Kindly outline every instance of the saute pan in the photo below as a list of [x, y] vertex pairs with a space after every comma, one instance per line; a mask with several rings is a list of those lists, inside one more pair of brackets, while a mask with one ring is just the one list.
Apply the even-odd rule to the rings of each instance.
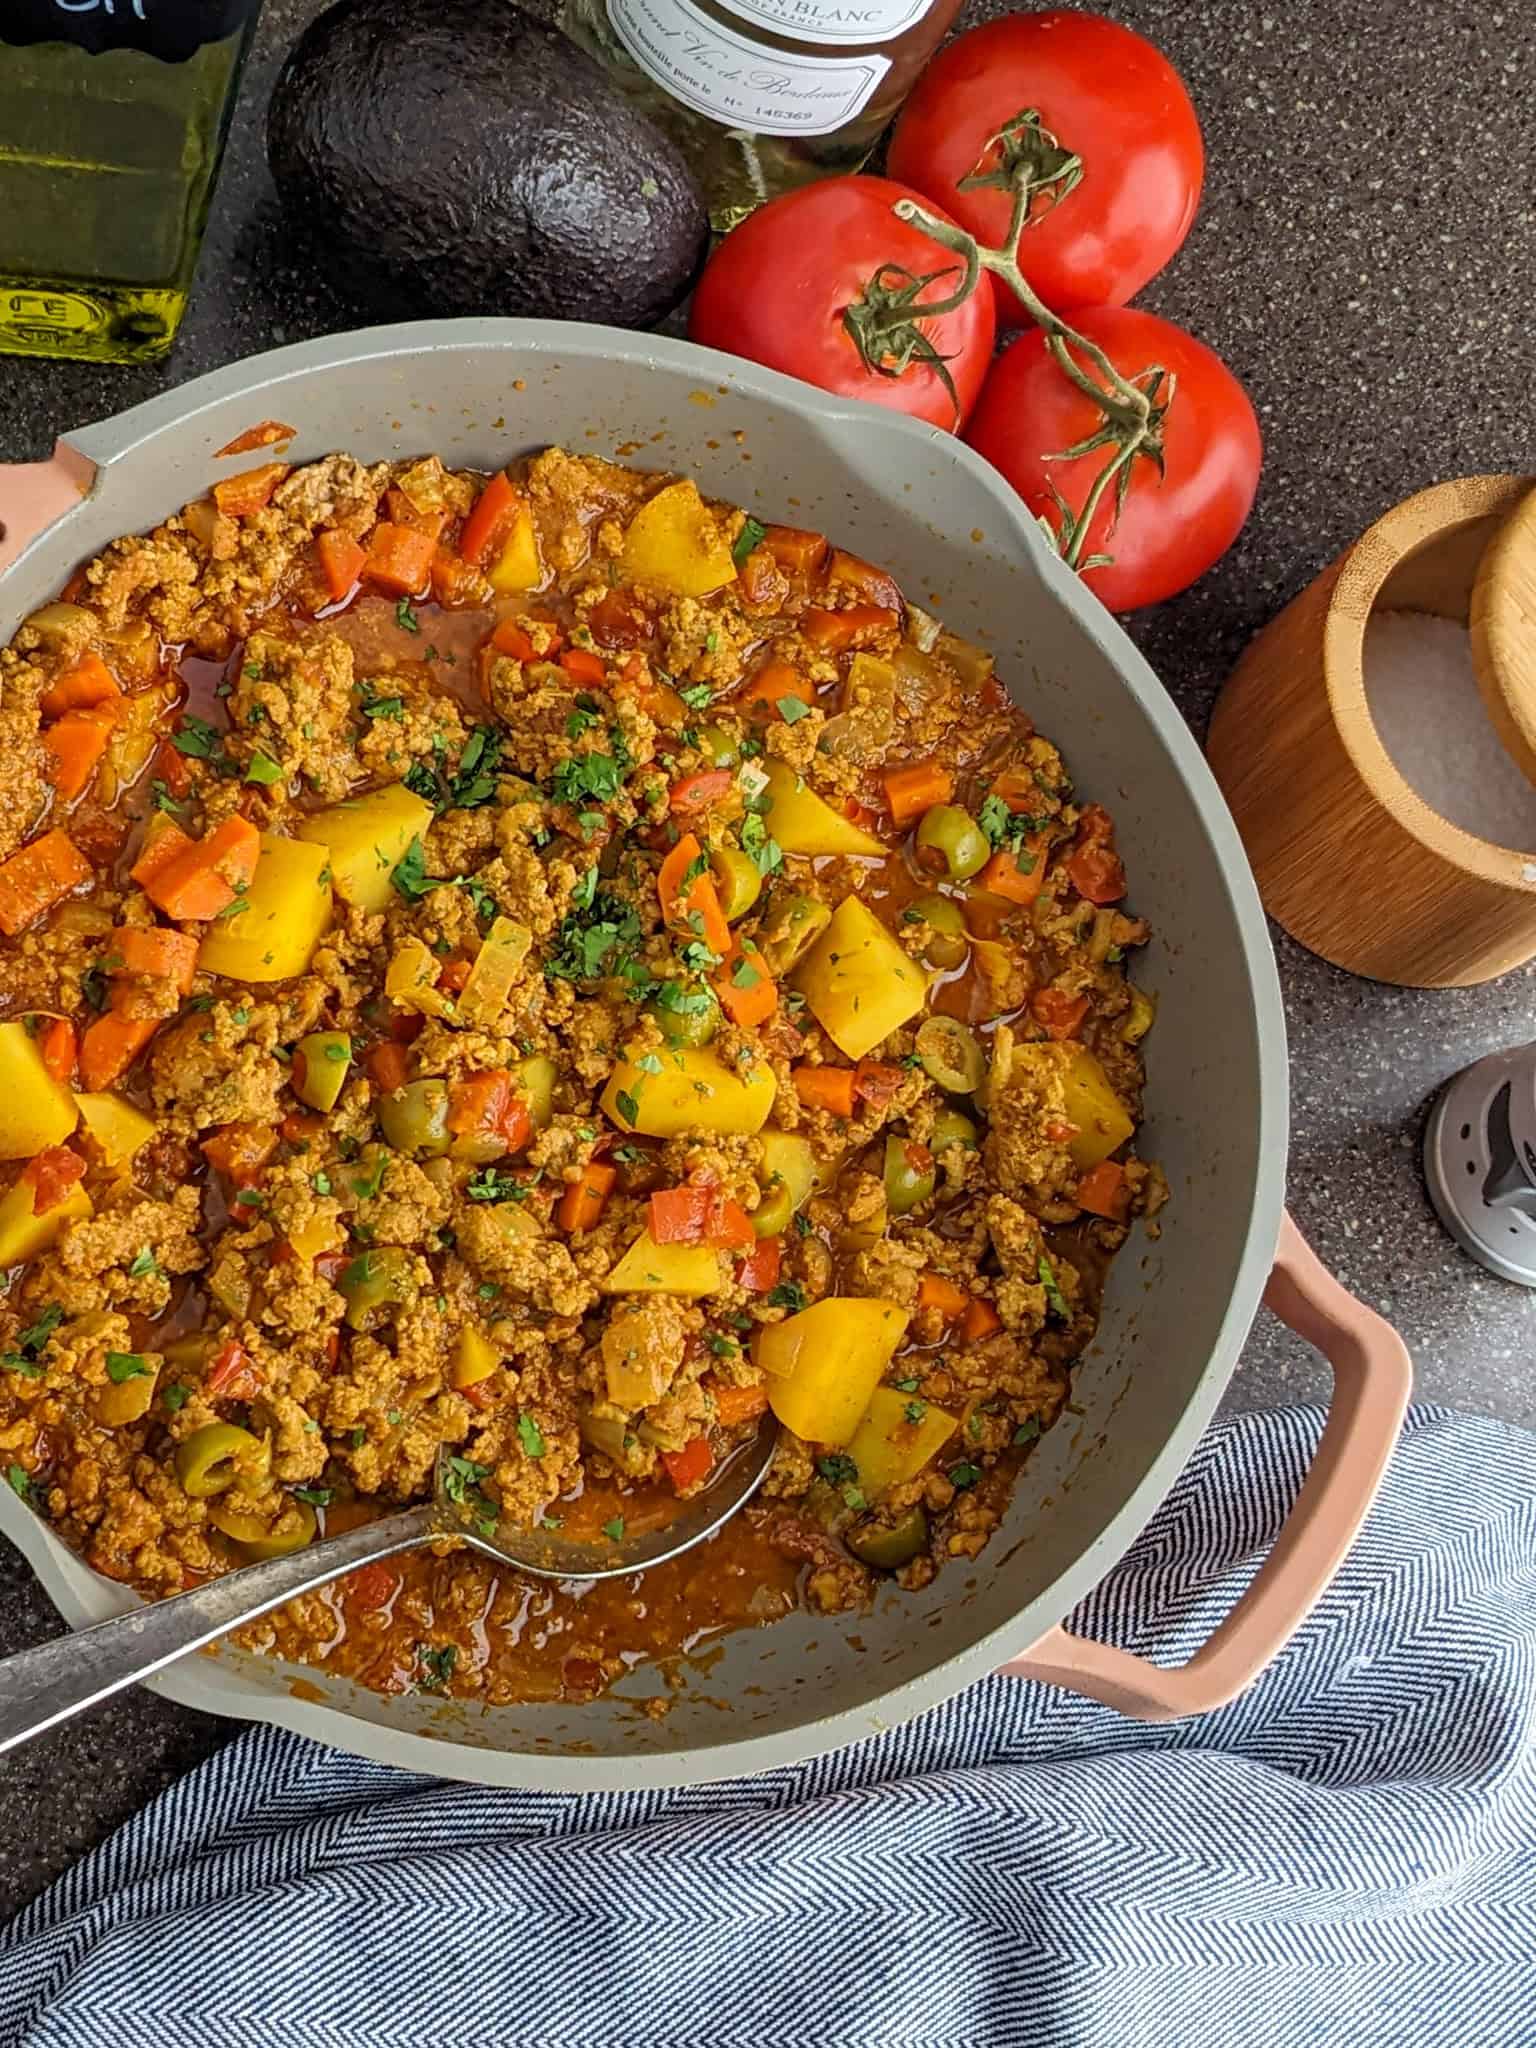
[[[884, 1594], [869, 1615], [791, 1618], [729, 1639], [696, 1669], [660, 1721], [639, 1710], [657, 1683], [644, 1674], [595, 1704], [492, 1708], [371, 1694], [345, 1681], [229, 1649], [188, 1660], [153, 1682], [170, 1698], [220, 1714], [284, 1724], [332, 1744], [410, 1768], [481, 1782], [572, 1789], [683, 1783], [795, 1762], [905, 1720], [991, 1670], [1074, 1688], [1139, 1717], [1162, 1720], [1208, 1710], [1244, 1688], [1294, 1631], [1347, 1551], [1391, 1454], [1410, 1380], [1401, 1340], [1325, 1273], [1282, 1212], [1287, 1122], [1285, 1037], [1277, 980], [1259, 902], [1230, 817], [1185, 724], [1126, 635], [1051, 553], [991, 468], [948, 435], [683, 343], [577, 325], [505, 320], [398, 325], [291, 347], [224, 369], [60, 440], [52, 461], [0, 470], [0, 637], [61, 587], [77, 564], [119, 533], [148, 530], [221, 473], [215, 452], [252, 424], [273, 417], [294, 427], [293, 461], [345, 448], [371, 461], [437, 449], [450, 463], [489, 467], [546, 442], [696, 475], [704, 489], [772, 519], [817, 528], [893, 570], [911, 596], [996, 653], [1000, 671], [1041, 728], [1059, 742], [1083, 793], [1112, 807], [1132, 882], [1131, 904], [1155, 929], [1140, 975], [1157, 994], [1143, 1149], [1164, 1164], [1173, 1194], [1157, 1238], [1140, 1230], [1113, 1268], [1099, 1336], [1077, 1372], [1074, 1407], [1031, 1455], [1007, 1521], [979, 1560], [955, 1563], [919, 1595]], [[1336, 1388], [1326, 1433], [1286, 1530], [1244, 1599], [1190, 1664], [1168, 1670], [1067, 1632], [1063, 1620], [1131, 1545], [1193, 1452], [1230, 1378], [1261, 1297], [1331, 1360]], [[119, 1610], [132, 1596], [84, 1567], [19, 1500], [0, 1487], [0, 1528], [22, 1548], [65, 1620], [77, 1626]]]

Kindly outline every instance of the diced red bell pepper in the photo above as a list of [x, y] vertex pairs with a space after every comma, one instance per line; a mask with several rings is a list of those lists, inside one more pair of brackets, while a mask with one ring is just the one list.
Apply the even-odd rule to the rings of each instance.
[[33, 1214], [43, 1215], [63, 1201], [70, 1191], [85, 1175], [85, 1162], [67, 1146], [48, 1147], [32, 1159], [23, 1170], [20, 1179], [33, 1190]]
[[702, 1436], [695, 1439], [678, 1452], [662, 1452], [661, 1461], [676, 1491], [681, 1493], [700, 1484], [709, 1475], [715, 1459], [708, 1438]]

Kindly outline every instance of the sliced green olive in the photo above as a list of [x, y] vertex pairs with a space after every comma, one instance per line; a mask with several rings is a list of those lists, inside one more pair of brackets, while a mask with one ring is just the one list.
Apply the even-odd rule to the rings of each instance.
[[545, 1055], [534, 1055], [524, 1060], [516, 1071], [519, 1090], [527, 1101], [531, 1122], [541, 1130], [550, 1123], [554, 1112], [553, 1097], [558, 1074], [554, 1062]]
[[968, 929], [960, 906], [950, 898], [937, 893], [931, 893], [917, 898], [909, 908], [930, 926], [930, 935], [923, 948], [923, 956], [930, 965], [943, 969], [952, 969], [964, 963], [969, 947]]
[[453, 1134], [448, 1130], [449, 1088], [443, 1079], [429, 1079], [408, 1083], [380, 1100], [376, 1110], [385, 1139], [392, 1148], [417, 1159], [444, 1155], [452, 1146]]
[[254, 1434], [234, 1424], [214, 1423], [199, 1428], [177, 1446], [173, 1460], [183, 1490], [190, 1498], [210, 1498], [232, 1488], [241, 1476], [241, 1468], [264, 1456], [265, 1446]]
[[765, 1188], [762, 1198], [751, 1218], [755, 1234], [761, 1238], [778, 1236], [788, 1229], [794, 1215], [794, 1201], [791, 1189], [782, 1178], [776, 1177]]
[[714, 768], [730, 768], [737, 765], [739, 758], [738, 744], [727, 729], [717, 723], [712, 722], [699, 729], [697, 746]]
[[334, 1108], [348, 1074], [352, 1056], [351, 1039], [346, 1033], [325, 1031], [306, 1034], [294, 1047], [290, 1082], [298, 1099], [310, 1108], [327, 1113]]
[[888, 1211], [897, 1216], [908, 1213], [932, 1195], [936, 1179], [933, 1155], [928, 1148], [910, 1139], [892, 1135], [886, 1138], [884, 1161], [884, 1186]]
[[975, 1149], [978, 1139], [978, 1129], [972, 1119], [953, 1109], [945, 1109], [935, 1116], [929, 1139], [930, 1149], [937, 1155], [950, 1145], [959, 1144], [969, 1149]]
[[286, 1555], [306, 1547], [316, 1537], [317, 1519], [314, 1508], [305, 1501], [290, 1498], [275, 1521], [220, 1505], [209, 1510], [209, 1519], [221, 1532], [236, 1542], [249, 1558], [257, 1560]]
[[1134, 1044], [1139, 1042], [1151, 1028], [1156, 1016], [1156, 999], [1138, 987], [1132, 986], [1130, 990], [1130, 1003], [1125, 1017], [1121, 1024], [1119, 1034], [1123, 1041]]
[[663, 984], [661, 992], [646, 1005], [646, 1011], [656, 1022], [670, 1044], [695, 1048], [705, 1046], [713, 1039], [720, 1023], [720, 1007], [714, 994], [703, 986], [685, 987], [682, 983], [670, 982]]
[[862, 1562], [876, 1569], [894, 1571], [908, 1563], [927, 1547], [929, 1531], [926, 1513], [921, 1505], [914, 1505], [893, 1523], [884, 1523], [875, 1517], [864, 1517], [845, 1533], [844, 1542], [851, 1553]]
[[940, 805], [928, 809], [917, 826], [916, 843], [924, 865], [942, 866], [951, 880], [964, 880], [978, 873], [990, 857], [991, 847], [986, 835], [970, 814], [958, 806]]
[[924, 1071], [942, 1088], [951, 1093], [970, 1094], [978, 1087], [985, 1073], [985, 1055], [976, 1033], [959, 1020], [944, 1014], [934, 1014], [926, 1019], [916, 1034], [915, 1049]]
[[341, 1272], [337, 1284], [348, 1303], [345, 1319], [349, 1328], [357, 1332], [366, 1328], [378, 1309], [414, 1301], [418, 1290], [413, 1256], [403, 1248], [386, 1246], [362, 1252]]
[[717, 885], [721, 907], [727, 919], [733, 922], [746, 915], [756, 902], [761, 892], [762, 876], [756, 865], [746, 853], [735, 847], [719, 846], [710, 851], [710, 862]]
[[776, 976], [783, 976], [797, 963], [831, 922], [830, 906], [815, 898], [797, 894], [782, 897], [774, 903], [759, 935], [759, 948]]

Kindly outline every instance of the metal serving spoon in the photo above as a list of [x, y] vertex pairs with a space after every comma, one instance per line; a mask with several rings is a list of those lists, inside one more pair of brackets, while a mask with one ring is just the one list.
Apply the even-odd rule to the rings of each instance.
[[611, 1541], [591, 1542], [565, 1538], [554, 1528], [523, 1530], [498, 1523], [483, 1502], [467, 1499], [448, 1450], [438, 1452], [433, 1501], [372, 1521], [297, 1551], [239, 1568], [180, 1595], [143, 1604], [123, 1614], [0, 1660], [0, 1753], [11, 1749], [268, 1611], [366, 1564], [445, 1539], [464, 1544], [515, 1570], [543, 1578], [578, 1581], [621, 1577], [656, 1566], [702, 1542], [745, 1504], [762, 1482], [778, 1442], [778, 1426], [769, 1422], [671, 1522]]

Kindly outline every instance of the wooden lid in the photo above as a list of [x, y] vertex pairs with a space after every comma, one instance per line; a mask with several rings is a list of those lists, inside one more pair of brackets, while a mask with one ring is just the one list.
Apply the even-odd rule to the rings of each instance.
[[1483, 703], [1504, 747], [1528, 779], [1536, 784], [1536, 490], [1528, 491], [1501, 524], [1484, 549], [1473, 586], [1469, 617], [1473, 662]]

